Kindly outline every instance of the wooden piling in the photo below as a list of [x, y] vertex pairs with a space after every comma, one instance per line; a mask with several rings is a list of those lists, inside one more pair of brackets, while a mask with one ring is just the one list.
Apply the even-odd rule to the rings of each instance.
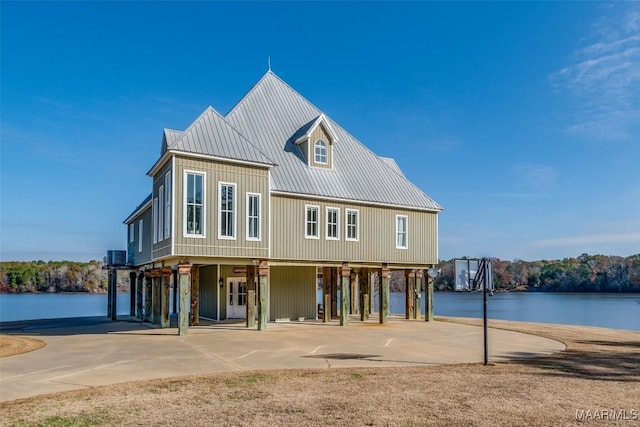
[[161, 270], [161, 278], [160, 301], [160, 324], [161, 328], [170, 328], [170, 300], [169, 302], [170, 294], [170, 285], [172, 270], [171, 272], [171, 267], [163, 267]]
[[153, 279], [152, 272], [146, 270], [145, 275], [145, 291], [144, 299], [145, 297], [144, 307], [145, 307], [144, 311], [143, 320], [151, 323], [152, 313], [152, 299]]
[[135, 271], [129, 272], [130, 290], [129, 288], [130, 299], [130, 316], [136, 316], [136, 295], [137, 275]]
[[421, 310], [422, 306], [421, 301], [421, 296], [423, 288], [423, 270], [417, 270], [415, 273], [415, 291], [414, 318], [417, 320], [421, 319]]
[[380, 270], [380, 275], [379, 308], [380, 324], [384, 324], [388, 323], [389, 310], [390, 288], [390, 271], [387, 266], [387, 264], [383, 264], [383, 268]]
[[145, 282], [144, 273], [139, 271], [137, 274], [136, 297], [136, 317], [143, 320], [143, 297]]
[[191, 297], [190, 314], [191, 312], [190, 321], [191, 326], [199, 326], [199, 292], [200, 288], [199, 275], [199, 265], [191, 265]]
[[369, 307], [370, 287], [370, 277], [369, 270], [365, 268], [360, 270], [359, 278], [360, 290], [360, 317], [361, 321], [368, 321], [370, 305]]
[[342, 267], [340, 271], [341, 282], [340, 285], [341, 300], [340, 317], [340, 326], [347, 326], [349, 319], [349, 299], [351, 282], [350, 280], [351, 272], [351, 268], [345, 263]]
[[156, 324], [160, 324], [160, 308], [161, 296], [160, 298], [161, 290], [161, 270], [156, 268], [153, 272], [152, 298], [151, 323]]
[[179, 287], [178, 335], [188, 335], [190, 305], [189, 302], [189, 289], [191, 285], [191, 264], [187, 263], [182, 263], [178, 265]]
[[323, 301], [322, 299], [323, 307], [323, 322], [329, 322], [331, 318], [331, 268], [325, 266], [322, 270], [322, 279]]
[[258, 268], [258, 330], [261, 331], [266, 330], [268, 317], [267, 316], [267, 299], [268, 289], [269, 267], [267, 261], [261, 261]]
[[434, 320], [434, 290], [433, 279], [427, 276], [425, 278], [427, 284], [425, 292], [425, 321], [429, 322]]
[[246, 328], [254, 328], [256, 325], [256, 297], [255, 276], [256, 278], [255, 269], [256, 267], [252, 265], [246, 265], [246, 299], [247, 297], [246, 306]]

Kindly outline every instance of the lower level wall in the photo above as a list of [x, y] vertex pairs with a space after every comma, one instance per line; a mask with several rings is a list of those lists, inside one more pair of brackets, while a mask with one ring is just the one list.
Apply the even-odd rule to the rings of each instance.
[[216, 320], [218, 315], [217, 311], [218, 305], [217, 301], [218, 295], [218, 288], [217, 265], [210, 266], [204, 266], [200, 267], [200, 299], [199, 303], [200, 311], [200, 316], [201, 316]]
[[296, 320], [300, 317], [307, 319], [316, 319], [317, 315], [316, 295], [317, 279], [316, 267], [313, 266], [309, 267], [270, 267], [270, 307], [269, 320], [274, 321], [283, 319]]

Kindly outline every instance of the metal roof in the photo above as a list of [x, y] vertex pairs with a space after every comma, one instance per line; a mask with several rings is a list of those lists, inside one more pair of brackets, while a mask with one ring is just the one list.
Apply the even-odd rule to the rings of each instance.
[[176, 140], [180, 138], [183, 134], [183, 132], [166, 128], [163, 131], [163, 139], [161, 151], [161, 156], [165, 152], [168, 146], [174, 144]]
[[149, 194], [132, 212], [123, 222], [125, 224], [129, 224], [139, 215], [146, 210], [151, 207], [151, 204], [152, 194]]
[[187, 152], [234, 160], [266, 165], [273, 165], [272, 161], [262, 152], [235, 129], [218, 113], [212, 107], [208, 107], [186, 130], [178, 135], [169, 134], [170, 138], [177, 136], [170, 144], [165, 129], [165, 138], [167, 142], [167, 150]]
[[[410, 207], [440, 211], [442, 207], [404, 177], [395, 163], [395, 167], [388, 161], [376, 155], [269, 70], [232, 110], [225, 117], [226, 121], [240, 132], [277, 165], [271, 170], [272, 190], [282, 192]], [[295, 141], [317, 124], [320, 118], [327, 122], [338, 140], [333, 146], [333, 169], [309, 168]]]

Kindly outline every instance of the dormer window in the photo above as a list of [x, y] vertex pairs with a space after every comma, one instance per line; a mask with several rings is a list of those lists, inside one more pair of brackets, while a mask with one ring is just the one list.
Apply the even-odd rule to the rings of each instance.
[[323, 141], [319, 139], [315, 142], [314, 147], [314, 155], [315, 155], [314, 159], [315, 163], [326, 164], [327, 164], [327, 147], [324, 141]]

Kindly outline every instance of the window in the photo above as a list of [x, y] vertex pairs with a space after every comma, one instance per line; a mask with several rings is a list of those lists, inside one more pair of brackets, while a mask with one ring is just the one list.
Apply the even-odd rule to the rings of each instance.
[[326, 239], [331, 240], [339, 240], [339, 222], [340, 210], [337, 208], [330, 208], [330, 207], [326, 209], [327, 222], [326, 229]]
[[135, 223], [131, 223], [130, 225], [129, 223], [129, 243], [133, 243], [135, 239]]
[[315, 206], [305, 205], [306, 214], [306, 218], [305, 237], [319, 239], [319, 207]]
[[158, 232], [157, 234], [158, 228], [158, 197], [153, 198], [153, 204], [152, 208], [153, 212], [153, 224], [152, 222], [153, 230], [153, 244], [157, 243], [158, 239]]
[[253, 193], [247, 193], [246, 197], [247, 203], [247, 228], [246, 232], [247, 236], [247, 240], [260, 240], [260, 223], [261, 195]]
[[158, 215], [158, 225], [157, 223], [158, 229], [157, 231], [158, 235], [158, 240], [160, 241], [164, 239], [164, 186], [160, 185], [158, 193], [159, 195], [158, 200], [159, 198]]
[[185, 180], [184, 233], [185, 237], [204, 237], [204, 196], [205, 192], [204, 183], [204, 173], [185, 172]]
[[171, 172], [168, 172], [165, 176], [165, 183], [164, 187], [165, 189], [164, 212], [164, 239], [169, 238], [171, 233]]
[[314, 145], [314, 159], [316, 163], [327, 164], [327, 147], [325, 143], [321, 140], [317, 140]]
[[138, 251], [141, 252], [143, 251], [143, 221], [144, 220], [140, 219], [138, 225]]
[[396, 248], [402, 249], [406, 249], [408, 246], [407, 235], [408, 217], [404, 215], [396, 215]]
[[219, 185], [219, 227], [218, 238], [223, 239], [235, 239], [235, 191], [236, 185], [231, 183], [221, 183]]
[[346, 235], [345, 237], [347, 241], [359, 241], [359, 211], [352, 209], [346, 209]]

